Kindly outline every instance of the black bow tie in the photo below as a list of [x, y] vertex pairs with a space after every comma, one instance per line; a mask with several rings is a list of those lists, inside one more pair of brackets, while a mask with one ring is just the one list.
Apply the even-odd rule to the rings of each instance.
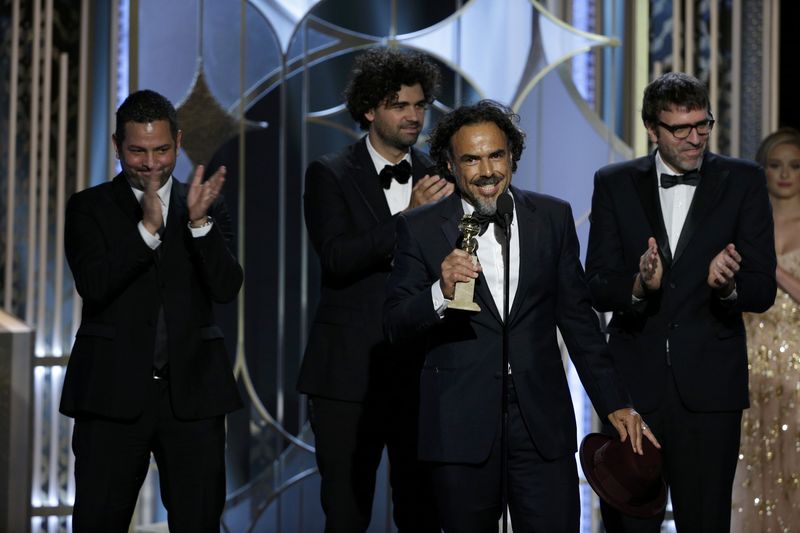
[[505, 222], [500, 214], [496, 211], [493, 213], [488, 215], [480, 213], [476, 211], [471, 215], [481, 226], [481, 230], [479, 234], [482, 236], [487, 230], [490, 223], [495, 223], [501, 226], [501, 227], [505, 227]]
[[693, 186], [697, 186], [700, 179], [700, 175], [697, 169], [681, 175], [674, 175], [662, 173], [660, 177], [660, 183], [661, 187], [666, 189], [681, 184]]
[[411, 175], [411, 165], [407, 160], [403, 160], [395, 165], [387, 165], [380, 171], [379, 176], [383, 189], [389, 189], [392, 179], [393, 179], [402, 184], [407, 183]]

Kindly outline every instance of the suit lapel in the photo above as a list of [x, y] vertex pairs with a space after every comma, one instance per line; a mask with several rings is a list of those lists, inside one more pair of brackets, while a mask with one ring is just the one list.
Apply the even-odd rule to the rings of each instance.
[[694, 195], [675, 250], [674, 261], [676, 262], [683, 253], [705, 217], [711, 212], [711, 208], [714, 204], [728, 175], [728, 170], [723, 169], [719, 170], [715, 168], [715, 155], [706, 152], [700, 172], [701, 178]]
[[453, 194], [444, 201], [443, 208], [441, 215], [443, 220], [441, 226], [442, 231], [450, 249], [455, 248], [459, 237], [458, 223], [463, 215], [463, 209], [460, 203], [460, 198], [458, 194]]
[[524, 298], [516, 296], [526, 294], [527, 288], [530, 283], [530, 277], [528, 273], [534, 272], [537, 267], [534, 263], [536, 254], [532, 252], [537, 249], [539, 237], [536, 223], [535, 204], [528, 202], [522, 192], [512, 186], [511, 190], [514, 199], [517, 221], [515, 228], [519, 233], [519, 261], [518, 284], [514, 300], [509, 312], [508, 321], [510, 325], [523, 304]]
[[382, 221], [392, 216], [373, 163], [366, 146], [366, 136], [354, 145], [351, 155], [351, 165], [353, 172], [353, 181], [356, 189], [364, 201], [369, 211], [376, 221]]
[[[444, 202], [443, 210], [441, 214], [443, 219], [441, 226], [442, 231], [449, 246], [448, 251], [454, 249], [460, 237], [460, 233], [458, 225], [464, 213], [461, 203], [461, 197], [457, 194], [451, 194]], [[482, 271], [475, 283], [475, 301], [480, 305], [482, 313], [487, 312], [500, 322], [501, 318]]]
[[412, 147], [411, 151], [412, 169], [412, 183], [415, 184], [423, 177], [428, 174], [435, 172], [435, 171], [431, 166], [430, 160], [424, 160], [424, 157], [419, 151]]
[[131, 189], [131, 187], [124, 175], [120, 173], [112, 180], [112, 188], [114, 199], [116, 203], [124, 214], [133, 222], [138, 223], [142, 219], [143, 213], [140, 205]]
[[648, 219], [653, 235], [657, 242], [662, 258], [667, 265], [672, 264], [673, 258], [666, 230], [660, 203], [655, 165], [655, 157], [653, 153], [645, 159], [633, 177], [634, 184], [643, 209]]

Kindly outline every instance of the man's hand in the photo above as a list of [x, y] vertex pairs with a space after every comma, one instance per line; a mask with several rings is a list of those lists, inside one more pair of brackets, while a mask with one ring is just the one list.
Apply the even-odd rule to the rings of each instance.
[[150, 234], [155, 236], [158, 231], [164, 224], [161, 200], [157, 193], [160, 186], [158, 180], [147, 180], [145, 183], [145, 190], [141, 205], [143, 212], [142, 222], [144, 227]]
[[189, 220], [192, 225], [196, 227], [202, 226], [206, 221], [207, 212], [209, 208], [218, 196], [225, 181], [226, 169], [224, 166], [220, 166], [214, 174], [207, 180], [203, 182], [204, 165], [198, 165], [188, 191], [187, 198], [187, 205], [189, 212]]
[[441, 262], [441, 273], [440, 285], [444, 297], [449, 300], [453, 300], [456, 282], [465, 282], [478, 277], [481, 268], [473, 256], [460, 249], [455, 249]]
[[454, 184], [436, 175], [426, 175], [413, 185], [410, 202], [406, 210], [409, 210], [425, 204], [431, 203], [450, 195], [454, 190]]
[[640, 455], [644, 454], [641, 440], [643, 435], [657, 448], [661, 448], [660, 444], [650, 429], [644, 422], [638, 412], [631, 408], [625, 408], [614, 411], [608, 415], [608, 419], [620, 435], [620, 439], [623, 443], [630, 435], [632, 448], [634, 452]]
[[733, 290], [735, 286], [734, 279], [735, 274], [740, 270], [741, 256], [736, 250], [734, 244], [730, 243], [718, 254], [714, 257], [709, 266], [707, 282], [710, 287], [720, 291], [720, 297], [727, 297]]
[[636, 277], [634, 283], [633, 292], [634, 296], [641, 299], [645, 297], [647, 292], [660, 290], [663, 272], [663, 266], [661, 262], [656, 241], [652, 236], [648, 240], [648, 248], [640, 258], [639, 269], [639, 273]]

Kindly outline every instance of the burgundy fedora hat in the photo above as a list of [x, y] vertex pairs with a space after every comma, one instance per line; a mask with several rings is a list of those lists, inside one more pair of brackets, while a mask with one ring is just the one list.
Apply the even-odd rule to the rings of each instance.
[[642, 518], [654, 517], [665, 509], [667, 498], [667, 488], [662, 476], [662, 461], [661, 452], [646, 438], [642, 438], [644, 455], [635, 454], [627, 440], [623, 444], [619, 439], [596, 433], [591, 433], [584, 438], [580, 447], [580, 458], [582, 467], [587, 480], [596, 493], [607, 503], [626, 515]]

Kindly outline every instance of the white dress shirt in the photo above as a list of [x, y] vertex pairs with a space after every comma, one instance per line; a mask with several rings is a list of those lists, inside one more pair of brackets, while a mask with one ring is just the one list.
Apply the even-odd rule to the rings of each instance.
[[[411, 177], [404, 185], [393, 178], [390, 183], [389, 189], [384, 189], [383, 191], [392, 215], [404, 210], [410, 203], [413, 184]], [[367, 149], [377, 172], [379, 174], [386, 165], [395, 165], [389, 161], [379, 154], [371, 144], [369, 139], [369, 135], [366, 135], [366, 143]], [[405, 154], [402, 160], [406, 160], [410, 165], [412, 164], [410, 151]]]
[[667, 189], [660, 186], [660, 177], [662, 173], [678, 175], [665, 164], [658, 151], [655, 156], [659, 195], [662, 213], [671, 251], [674, 254], [694, 195], [697, 187], [685, 184], [678, 184]]

